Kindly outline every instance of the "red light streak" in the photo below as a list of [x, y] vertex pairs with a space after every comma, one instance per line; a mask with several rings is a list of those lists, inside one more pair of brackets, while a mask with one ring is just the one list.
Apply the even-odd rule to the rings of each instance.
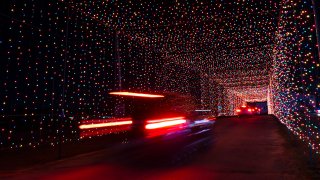
[[105, 127], [116, 126], [127, 125], [132, 124], [132, 121], [121, 121], [117, 122], [108, 122], [104, 123], [90, 124], [84, 124], [79, 126], [80, 129], [85, 129], [98, 128]]
[[155, 120], [150, 120], [146, 122], [151, 123], [145, 126], [146, 129], [155, 129], [167, 127], [173, 126], [186, 123], [186, 119], [185, 121], [184, 117], [177, 117], [173, 118], [167, 118]]
[[153, 120], [149, 120], [146, 122], [150, 123], [154, 123], [166, 121], [180, 120], [186, 118], [184, 117], [180, 116], [182, 117], [180, 117], [166, 118]]
[[95, 136], [100, 136], [113, 133], [129, 131], [131, 127], [132, 122], [132, 118], [128, 117], [124, 117], [126, 118], [111, 118], [95, 119], [91, 119], [81, 120], [81, 123], [79, 127], [80, 131], [80, 138], [83, 138]]
[[148, 94], [141, 93], [127, 92], [111, 92], [108, 94], [113, 95], [126, 96], [139, 97], [154, 98], [160, 98], [164, 97], [164, 95]]
[[205, 118], [210, 121], [215, 121], [216, 119], [216, 117], [207, 117], [209, 118]]
[[184, 120], [180, 119], [182, 120], [177, 120], [165, 122], [154, 123], [152, 124], [148, 124], [144, 127], [147, 129], [154, 129], [166, 127], [177, 125], [186, 123], [186, 120]]

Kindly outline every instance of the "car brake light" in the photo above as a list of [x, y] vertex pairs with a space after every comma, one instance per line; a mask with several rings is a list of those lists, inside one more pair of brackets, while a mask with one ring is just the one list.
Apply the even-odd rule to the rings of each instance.
[[253, 110], [249, 108], [248, 111], [251, 112]]
[[241, 110], [240, 109], [236, 109], [236, 112], [241, 112]]
[[163, 98], [164, 96], [165, 95], [151, 94], [140, 93], [128, 92], [111, 92], [108, 94], [112, 95], [125, 96], [138, 97], [153, 98]]
[[145, 129], [155, 129], [167, 127], [178, 125], [186, 123], [186, 121], [184, 117], [177, 117], [173, 118], [168, 118], [153, 120], [148, 120], [147, 123], [148, 123], [145, 127]]
[[[107, 122], [99, 123], [86, 124], [82, 124], [78, 127], [81, 129], [90, 129], [94, 128], [111, 127], [120, 126], [124, 125], [128, 125], [132, 124], [132, 122], [131, 118], [122, 118], [123, 120], [119, 119], [122, 121]], [[89, 119], [88, 122], [90, 121]]]

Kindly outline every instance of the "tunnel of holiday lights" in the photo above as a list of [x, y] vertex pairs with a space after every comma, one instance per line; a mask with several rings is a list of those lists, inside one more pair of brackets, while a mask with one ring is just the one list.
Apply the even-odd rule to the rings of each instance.
[[3, 1], [0, 17], [0, 21], [7, 29], [1, 29], [1, 60], [0, 85], [1, 89], [0, 100], [0, 148], [15, 148], [27, 146], [36, 147], [46, 142], [55, 146], [62, 135], [63, 142], [79, 139], [77, 130], [80, 120], [105, 117], [126, 116], [126, 112], [118, 108], [122, 101], [107, 94], [112, 91], [125, 91], [160, 94], [164, 92], [175, 92], [193, 97], [199, 109], [210, 109], [215, 116], [221, 113], [233, 115], [236, 108], [248, 102], [268, 102], [269, 113], [273, 114], [293, 132], [318, 152], [320, 147], [319, 130], [319, 122], [313, 120], [309, 114], [319, 105], [319, 64], [314, 7], [312, 0], [245, 0], [227, 1], [223, 0], [211, 1], [120, 1], [109, 0], [97, 1], [52, 0], [46, 1], [33, 0], [29, 1]]

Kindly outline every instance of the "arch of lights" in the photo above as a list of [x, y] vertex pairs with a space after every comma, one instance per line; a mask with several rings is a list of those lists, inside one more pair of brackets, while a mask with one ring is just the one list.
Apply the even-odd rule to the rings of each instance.
[[[8, 27], [8, 45], [6, 49], [7, 61], [2, 62], [5, 69], [1, 74], [1, 78], [0, 112], [1, 118], [10, 122], [8, 126], [1, 127], [0, 146], [15, 148], [23, 146], [35, 147], [43, 142], [48, 142], [53, 145], [57, 144], [58, 136], [62, 134], [65, 141], [74, 140], [76, 132], [72, 130], [71, 136], [63, 135], [67, 131], [64, 127], [74, 123], [64, 119], [62, 123], [58, 119], [62, 109], [67, 116], [83, 119], [95, 116], [114, 116], [114, 100], [109, 96], [108, 92], [122, 89], [130, 91], [147, 92], [173, 91], [200, 97], [199, 104], [204, 108], [211, 109], [216, 113], [221, 111], [232, 115], [236, 107], [251, 101], [268, 101], [269, 108], [287, 127], [309, 143], [315, 150], [319, 148], [318, 124], [307, 122], [296, 107], [307, 105], [300, 102], [307, 96], [315, 96], [319, 87], [318, 82], [319, 62], [315, 61], [313, 14], [310, 0], [299, 1], [295, 0], [268, 0], [204, 1], [198, 0], [193, 2], [175, 1], [121, 1], [101, 0], [75, 1], [51, 0], [44, 2], [37, 0], [10, 2], [5, 16], [1, 17]], [[18, 127], [33, 121], [35, 126], [27, 131], [31, 133], [31, 138], [16, 138]], [[48, 132], [44, 128], [48, 126], [55, 128], [59, 127], [58, 131]], [[23, 117], [17, 121], [16, 116]], [[38, 137], [40, 131], [45, 133]], [[305, 136], [311, 132], [312, 136]]]

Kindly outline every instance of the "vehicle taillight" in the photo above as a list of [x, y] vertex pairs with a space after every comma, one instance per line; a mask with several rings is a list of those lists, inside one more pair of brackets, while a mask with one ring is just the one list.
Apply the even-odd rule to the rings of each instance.
[[241, 112], [241, 110], [240, 109], [236, 109], [236, 112]]
[[251, 112], [253, 110], [249, 108], [248, 111]]
[[174, 117], [170, 118], [165, 118], [149, 120], [148, 119], [147, 123], [144, 128], [145, 128], [146, 132], [145, 136], [148, 138], [151, 138], [165, 135], [172, 134], [179, 132], [187, 127], [187, 120], [184, 118], [186, 117]]
[[163, 98], [164, 96], [165, 95], [153, 94], [138, 93], [132, 92], [111, 92], [108, 94], [112, 95], [125, 96], [137, 97], [152, 98]]
[[173, 118], [167, 118], [152, 120], [148, 120], [146, 126], [145, 124], [145, 129], [155, 129], [169, 127], [178, 125], [186, 123], [186, 121], [185, 117], [175, 117]]
[[[79, 127], [79, 129], [90, 129], [95, 128], [112, 127], [125, 125], [129, 125], [133, 123], [132, 122], [131, 118], [117, 118], [119, 119], [114, 119], [114, 121], [108, 122], [108, 121], [103, 119], [91, 120], [87, 120], [84, 122], [89, 122], [91, 123], [81, 124]], [[113, 120], [112, 118], [111, 120]]]
[[80, 137], [81, 139], [84, 138], [96, 136], [106, 135], [106, 134], [123, 132], [128, 131], [130, 130], [132, 123], [132, 119], [130, 118], [108, 118], [104, 119], [95, 119], [81, 120], [79, 125]]

